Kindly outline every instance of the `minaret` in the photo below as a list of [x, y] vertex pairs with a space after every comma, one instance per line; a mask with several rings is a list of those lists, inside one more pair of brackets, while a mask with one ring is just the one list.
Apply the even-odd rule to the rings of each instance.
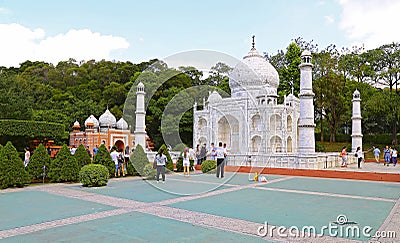
[[145, 151], [146, 147], [146, 140], [145, 121], [145, 117], [146, 113], [145, 109], [144, 96], [145, 98], [144, 86], [142, 82], [140, 82], [137, 87], [137, 91], [136, 93], [137, 97], [136, 110], [135, 115], [136, 113], [136, 122], [134, 136], [135, 134], [135, 143], [136, 145], [140, 144], [143, 148]]
[[352, 116], [352, 136], [351, 134], [352, 140], [352, 152], [356, 152], [357, 147], [360, 147], [362, 152], [362, 140], [363, 134], [362, 136], [361, 121], [362, 118], [361, 115], [360, 101], [361, 102], [360, 96], [360, 92], [356, 89], [353, 94], [353, 98], [352, 101], [353, 105]]
[[314, 94], [312, 88], [312, 69], [313, 65], [311, 62], [311, 52], [307, 50], [302, 52], [301, 57], [302, 62], [299, 66], [300, 70], [300, 92], [299, 96], [300, 100], [300, 106], [299, 131], [299, 135], [298, 154], [306, 154], [315, 153], [315, 132], [314, 113], [314, 109], [313, 100]]

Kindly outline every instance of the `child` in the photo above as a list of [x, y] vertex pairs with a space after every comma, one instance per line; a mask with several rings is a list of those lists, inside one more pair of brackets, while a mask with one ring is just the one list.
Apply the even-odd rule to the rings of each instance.
[[184, 175], [184, 177], [187, 172], [188, 177], [190, 177], [189, 170], [190, 166], [190, 162], [188, 154], [188, 150], [189, 149], [185, 148], [183, 156], [183, 161]]

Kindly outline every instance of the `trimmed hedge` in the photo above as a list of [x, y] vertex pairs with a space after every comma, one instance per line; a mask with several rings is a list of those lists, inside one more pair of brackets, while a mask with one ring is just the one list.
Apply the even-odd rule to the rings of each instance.
[[128, 174], [133, 175], [137, 172], [139, 175], [144, 176], [144, 169], [147, 164], [149, 164], [149, 161], [146, 154], [143, 149], [141, 145], [138, 144], [135, 149], [130, 158], [130, 162], [131, 166], [128, 165], [127, 172], [128, 170]]
[[80, 168], [91, 163], [91, 160], [89, 155], [85, 148], [81, 143], [76, 150], [74, 156], [77, 161]]
[[153, 165], [149, 164], [145, 165], [145, 166], [143, 170], [143, 177], [145, 177], [147, 179], [155, 179], [156, 173], [157, 173], [156, 169], [153, 168]]
[[51, 161], [50, 170], [48, 175], [52, 182], [74, 182], [78, 180], [78, 176], [80, 168], [74, 156], [71, 155], [69, 148], [65, 145], [64, 145], [57, 154], [55, 159]]
[[94, 158], [93, 163], [96, 164], [101, 164], [107, 167], [109, 171], [110, 177], [113, 177], [115, 174], [115, 164], [111, 157], [109, 152], [104, 144], [102, 144], [99, 148], [97, 153]]
[[99, 164], [89, 164], [82, 167], [79, 173], [79, 180], [85, 188], [86, 187], [99, 187], [107, 185], [109, 177], [109, 172], [108, 168], [103, 165]]
[[22, 160], [19, 156], [17, 151], [11, 142], [7, 142], [7, 143], [4, 147], [0, 149], [0, 188], [4, 189], [4, 188], [17, 186], [18, 187], [22, 187], [26, 184], [30, 183], [30, 179], [29, 175], [27, 171], [25, 171], [24, 164]]
[[32, 138], [60, 138], [64, 135], [65, 127], [63, 124], [48, 122], [39, 121], [23, 120], [15, 120], [5, 119], [0, 121], [0, 136], [11, 136], [16, 137], [16, 136]]
[[43, 166], [45, 166], [45, 172], [46, 174], [44, 176], [47, 177], [49, 169], [50, 169], [50, 155], [49, 155], [47, 150], [43, 144], [40, 144], [36, 149], [31, 156], [30, 160], [26, 168], [27, 171], [30, 175], [32, 179], [39, 179], [43, 178]]
[[217, 162], [214, 160], [207, 160], [203, 162], [202, 161], [201, 168], [203, 173], [207, 173], [212, 171], [212, 170], [216, 169], [217, 165]]

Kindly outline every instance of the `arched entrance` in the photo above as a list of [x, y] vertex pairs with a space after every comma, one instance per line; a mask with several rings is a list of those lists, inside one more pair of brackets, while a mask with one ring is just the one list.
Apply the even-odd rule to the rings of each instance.
[[216, 143], [223, 142], [221, 143], [226, 143], [228, 148], [230, 148], [231, 152], [234, 153], [239, 151], [239, 123], [237, 119], [229, 115], [228, 116], [224, 116], [219, 119], [217, 127], [217, 139]]
[[115, 143], [116, 148], [117, 146], [118, 151], [121, 150], [123, 151], [125, 147], [124, 142], [120, 140], [117, 140]]

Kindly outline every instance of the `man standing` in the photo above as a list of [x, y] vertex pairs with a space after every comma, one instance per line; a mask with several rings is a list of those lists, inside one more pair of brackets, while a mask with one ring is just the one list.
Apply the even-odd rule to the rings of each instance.
[[379, 157], [381, 152], [377, 146], [373, 151], [376, 162], [379, 164]]
[[93, 155], [94, 157], [97, 153], [98, 151], [98, 145], [96, 145], [94, 149], [93, 147]]
[[219, 178], [221, 176], [222, 179], [224, 177], [224, 173], [225, 157], [224, 149], [222, 147], [222, 142], [219, 142], [219, 146], [216, 150], [217, 168], [216, 173], [216, 177]]
[[119, 154], [116, 150], [116, 148], [113, 148], [111, 153], [110, 154], [111, 157], [115, 164], [115, 177], [117, 177], [117, 172], [119, 177], [119, 172], [118, 167], [119, 169], [118, 165], [119, 167], [118, 158]]

